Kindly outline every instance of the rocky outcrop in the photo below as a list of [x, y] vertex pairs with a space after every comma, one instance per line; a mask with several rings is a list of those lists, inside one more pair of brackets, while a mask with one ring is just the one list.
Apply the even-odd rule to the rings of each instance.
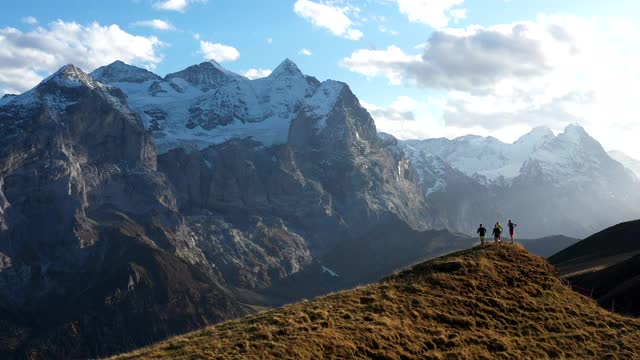
[[148, 343], [171, 334], [246, 313], [225, 288], [223, 277], [211, 266], [192, 240], [164, 175], [156, 171], [156, 153], [152, 138], [144, 128], [138, 115], [129, 110], [124, 94], [118, 89], [98, 83], [74, 66], [69, 64], [28, 92], [17, 97], [0, 108], [0, 184], [0, 251], [1, 255], [0, 294], [3, 320], [16, 330], [1, 334], [3, 357], [29, 355], [44, 358], [93, 357]]

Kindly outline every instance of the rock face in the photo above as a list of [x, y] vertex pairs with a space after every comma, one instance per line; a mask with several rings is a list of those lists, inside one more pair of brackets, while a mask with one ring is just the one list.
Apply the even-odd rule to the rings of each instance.
[[[159, 156], [159, 169], [166, 174], [173, 184], [181, 211], [201, 227], [212, 227], [223, 219], [233, 228], [242, 230], [231, 236], [220, 233], [214, 236], [198, 231], [197, 241], [200, 247], [209, 248], [212, 243], [223, 243], [236, 248], [243, 239], [256, 239], [255, 233], [262, 234], [248, 246], [265, 260], [254, 266], [259, 271], [245, 279], [244, 287], [265, 288], [273, 280], [279, 280], [300, 270], [314, 258], [319, 258], [341, 242], [356, 238], [377, 224], [396, 218], [417, 229], [429, 227], [429, 213], [415, 176], [403, 154], [393, 152], [377, 137], [373, 121], [348, 88], [344, 86], [334, 108], [326, 117], [316, 116], [311, 112], [302, 112], [292, 121], [287, 143], [266, 148], [257, 141], [250, 139], [233, 140], [198, 151], [187, 152], [183, 149], [175, 149]], [[226, 264], [217, 266], [230, 274], [248, 273], [240, 251], [226, 251], [216, 254]], [[274, 241], [282, 245], [273, 246]], [[270, 251], [272, 258], [266, 256]]]
[[450, 229], [472, 234], [480, 222], [491, 223], [512, 218], [520, 225], [518, 229], [523, 236], [538, 237], [554, 234], [562, 234], [575, 237], [583, 237], [622, 220], [640, 218], [640, 184], [631, 172], [609, 156], [598, 142], [587, 134], [580, 126], [572, 125], [556, 136], [549, 129], [539, 128], [524, 136], [513, 144], [500, 143], [497, 139], [468, 136], [452, 140], [443, 139], [400, 141], [400, 148], [406, 152], [419, 173], [424, 193], [436, 212], [436, 222]]
[[43, 358], [96, 356], [147, 343], [173, 333], [244, 314], [243, 308], [230, 296], [222, 278], [206, 261], [204, 255], [187, 235], [188, 231], [165, 176], [156, 170], [156, 154], [152, 137], [144, 128], [138, 115], [129, 110], [124, 94], [120, 90], [98, 83], [74, 66], [69, 64], [28, 92], [16, 97], [0, 108], [0, 182], [2, 186], [0, 197], [0, 252], [3, 256], [0, 274], [0, 293], [2, 312], [10, 330], [1, 334], [4, 344], [13, 344], [1, 349], [5, 356], [31, 353]]
[[[30, 91], [4, 99], [0, 109], [0, 294], [0, 352], [3, 356], [53, 358], [98, 357], [152, 342], [159, 338], [248, 313], [243, 303], [279, 303], [294, 300], [301, 292], [274, 294], [274, 286], [284, 284], [296, 274], [322, 275], [324, 257], [346, 248], [357, 257], [357, 246], [346, 246], [382, 224], [393, 223], [405, 228], [423, 230], [431, 225], [430, 212], [415, 175], [403, 152], [378, 137], [372, 119], [346, 84], [304, 76], [293, 62], [286, 60], [267, 78], [251, 81], [210, 62], [196, 65], [163, 79], [147, 71], [117, 62], [88, 75], [69, 64]], [[404, 255], [375, 270], [382, 274], [409, 257]], [[307, 286], [304, 295], [314, 296], [329, 288]], [[405, 248], [407, 255], [428, 254], [420, 242], [417, 253]]]

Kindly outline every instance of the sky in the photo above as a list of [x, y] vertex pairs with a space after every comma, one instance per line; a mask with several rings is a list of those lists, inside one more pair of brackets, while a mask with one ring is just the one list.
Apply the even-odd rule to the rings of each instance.
[[490, 135], [510, 143], [534, 127], [546, 126], [559, 133], [569, 123], [579, 123], [608, 150], [620, 150], [640, 160], [640, 41], [640, 1], [560, 0], [139, 0], [2, 0], [0, 15], [0, 94], [24, 92], [66, 63], [73, 63], [88, 72], [117, 60], [149, 69], [162, 76], [213, 58], [227, 68], [251, 78], [264, 77], [287, 57], [293, 60], [306, 75], [346, 82], [373, 116], [378, 129], [402, 138], [454, 137], [469, 134]]

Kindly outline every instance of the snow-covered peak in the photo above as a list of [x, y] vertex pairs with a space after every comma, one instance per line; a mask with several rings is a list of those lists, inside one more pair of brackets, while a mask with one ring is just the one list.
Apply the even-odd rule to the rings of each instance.
[[481, 176], [492, 182], [501, 178], [512, 179], [522, 174], [523, 168], [535, 164], [547, 174], [561, 176], [578, 168], [584, 168], [583, 164], [592, 163], [605, 163], [608, 157], [599, 143], [594, 139], [579, 125], [569, 125], [564, 132], [557, 136], [548, 128], [535, 128], [512, 144], [504, 143], [494, 138], [469, 135], [452, 140], [442, 139], [402, 141], [403, 147], [417, 149], [440, 156], [454, 168], [471, 177]]
[[105, 66], [100, 67], [89, 74], [92, 78], [103, 83], [110, 84], [115, 82], [119, 82], [142, 83], [151, 80], [162, 80], [159, 76], [147, 70], [135, 66], [129, 65], [119, 60]]
[[80, 69], [72, 64], [69, 64], [62, 67], [56, 72], [41, 82], [38, 87], [53, 83], [61, 87], [70, 88], [80, 87], [85, 86], [91, 88], [96, 88], [96, 83], [90, 76]]
[[200, 64], [190, 66], [184, 70], [174, 73], [168, 74], [165, 78], [165, 80], [177, 83], [176, 79], [181, 79], [187, 83], [205, 92], [219, 87], [231, 81], [236, 78], [235, 74], [225, 70], [224, 68], [217, 63], [208, 61]]
[[565, 128], [563, 132], [556, 137], [553, 142], [550, 142], [550, 146], [566, 148], [566, 151], [588, 153], [592, 157], [600, 157], [598, 158], [608, 157], [605, 150], [599, 142], [588, 134], [586, 130], [581, 126], [577, 124], [570, 124]]
[[280, 65], [278, 65], [268, 77], [271, 78], [276, 78], [285, 76], [286, 77], [305, 77], [301, 71], [295, 63], [287, 57]]
[[229, 71], [227, 69], [223, 67], [223, 66], [213, 59], [211, 59], [207, 62], [209, 63], [213, 65], [213, 66], [221, 71], [225, 72]]
[[39, 111], [43, 110], [54, 120], [60, 119], [62, 114], [68, 110], [71, 106], [82, 102], [88, 99], [87, 94], [91, 93], [100, 97], [122, 113], [128, 116], [133, 115], [127, 106], [125, 96], [118, 90], [93, 79], [86, 73], [76, 66], [70, 64], [62, 67], [57, 71], [42, 81], [34, 88], [22, 94], [11, 99], [6, 105], [11, 108], [10, 111]]
[[535, 127], [528, 133], [520, 137], [514, 144], [536, 144], [547, 140], [551, 138], [556, 137], [555, 136], [551, 129], [547, 127]]
[[576, 141], [580, 141], [591, 138], [584, 128], [581, 125], [573, 123], [565, 127], [564, 132], [559, 135], [569, 140]]
[[466, 135], [456, 138], [452, 140], [456, 142], [467, 143], [473, 144], [479, 146], [501, 146], [506, 144], [496, 138], [489, 136], [485, 137], [477, 135]]
[[[124, 70], [135, 70], [137, 74], [147, 71], [118, 62], [108, 66], [114, 75], [109, 84], [122, 90], [127, 96], [127, 101], [132, 110], [140, 115], [146, 127], [153, 131], [160, 151], [165, 151], [179, 146], [202, 147], [234, 138], [251, 137], [265, 145], [279, 144], [287, 141], [290, 123], [302, 113], [313, 119], [317, 128], [325, 128], [328, 117], [347, 84], [329, 80], [322, 82], [311, 76], [305, 76], [293, 61], [285, 59], [269, 76], [252, 80], [226, 69], [214, 61], [207, 61], [167, 75], [163, 79], [154, 75], [143, 81], [129, 81]], [[97, 78], [104, 78], [108, 72], [103, 67], [92, 74]]]

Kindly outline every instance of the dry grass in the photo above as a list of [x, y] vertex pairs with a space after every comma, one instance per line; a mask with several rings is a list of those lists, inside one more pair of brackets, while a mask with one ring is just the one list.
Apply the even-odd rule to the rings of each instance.
[[147, 358], [154, 359], [319, 359], [323, 358], [416, 359], [534, 359], [557, 358], [594, 359], [640, 359], [640, 320], [625, 317], [605, 311], [593, 301], [569, 290], [557, 277], [556, 270], [543, 259], [532, 255], [517, 246], [491, 246], [483, 249], [476, 248], [426, 262], [375, 284], [284, 307], [180, 336], [148, 348], [117, 357], [121, 359]]

